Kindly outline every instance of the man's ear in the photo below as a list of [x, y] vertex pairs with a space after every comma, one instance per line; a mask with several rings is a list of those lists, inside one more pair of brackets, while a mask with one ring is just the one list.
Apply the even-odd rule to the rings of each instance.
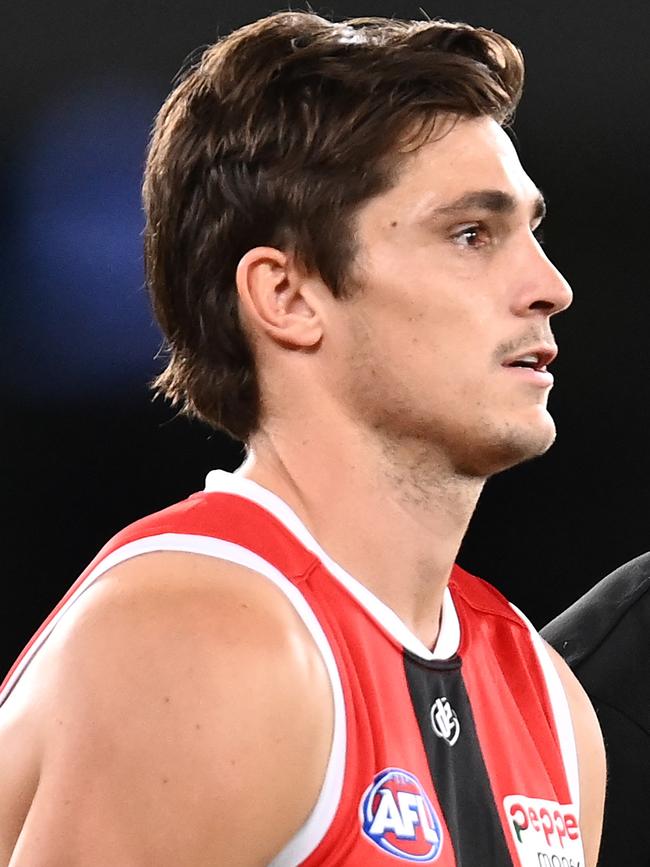
[[313, 281], [290, 255], [271, 247], [257, 247], [248, 251], [239, 262], [236, 274], [236, 283], [244, 315], [255, 328], [262, 331], [277, 342], [291, 348], [302, 349], [314, 348], [321, 339], [323, 330], [317, 295], [312, 285]]

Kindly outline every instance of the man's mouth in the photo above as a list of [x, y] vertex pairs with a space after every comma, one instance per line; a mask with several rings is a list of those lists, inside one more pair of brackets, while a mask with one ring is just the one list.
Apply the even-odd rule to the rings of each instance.
[[547, 366], [557, 357], [557, 347], [554, 345], [545, 345], [524, 350], [516, 356], [508, 358], [503, 362], [503, 366], [511, 368], [525, 368], [539, 372], [546, 372]]

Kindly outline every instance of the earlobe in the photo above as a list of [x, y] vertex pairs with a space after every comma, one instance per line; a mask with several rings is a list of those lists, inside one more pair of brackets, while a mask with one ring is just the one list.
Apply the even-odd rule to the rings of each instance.
[[237, 290], [246, 319], [259, 332], [265, 333], [276, 342], [290, 348], [303, 349], [313, 348], [320, 342], [322, 335], [322, 323], [315, 294], [312, 290], [309, 278], [290, 255], [273, 247], [256, 247], [245, 254], [240, 261], [236, 273]]

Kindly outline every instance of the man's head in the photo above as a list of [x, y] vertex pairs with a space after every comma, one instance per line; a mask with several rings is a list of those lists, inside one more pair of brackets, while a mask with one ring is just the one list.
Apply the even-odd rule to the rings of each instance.
[[[364, 376], [369, 376], [386, 403], [367, 407], [369, 422], [389, 426], [394, 413], [408, 425], [405, 389], [410, 380], [418, 403], [439, 407], [433, 414], [408, 406], [425, 427], [450, 412], [449, 393], [441, 386], [458, 375], [443, 352], [444, 332], [460, 336], [462, 324], [434, 318], [446, 311], [420, 308], [414, 293], [444, 291], [454, 298], [458, 291], [425, 248], [425, 217], [419, 237], [404, 234], [427, 189], [432, 209], [444, 202], [436, 173], [427, 169], [427, 155], [446, 154], [445, 172], [480, 170], [481, 153], [464, 159], [467, 130], [490, 150], [510, 147], [500, 126], [511, 117], [521, 93], [523, 70], [520, 54], [508, 40], [490, 31], [442, 22], [407, 22], [367, 19], [334, 24], [310, 13], [280, 13], [236, 31], [207, 50], [168, 98], [157, 119], [147, 165], [144, 193], [147, 214], [146, 265], [154, 306], [171, 351], [168, 365], [157, 386], [189, 411], [245, 440], [258, 429], [268, 402], [258, 374], [266, 340], [298, 353], [327, 346], [335, 368], [341, 359], [349, 368], [339, 385], [365, 391]], [[312, 346], [269, 323], [260, 307], [259, 275], [285, 263], [326, 287], [331, 305], [318, 314], [328, 320], [328, 341], [314, 331]], [[547, 324], [512, 328], [492, 326], [495, 358], [509, 342], [536, 344], [548, 335]], [[397, 201], [399, 217], [377, 212], [415, 171], [411, 202]], [[474, 291], [489, 257], [485, 254], [453, 278]], [[520, 219], [522, 195], [530, 208], [531, 187], [518, 178], [509, 186]], [[413, 347], [428, 340], [440, 344], [437, 358], [415, 357]], [[472, 190], [502, 189], [494, 172], [487, 178], [472, 177]], [[460, 401], [475, 401], [464, 379], [459, 376]], [[501, 223], [514, 211], [501, 208]], [[477, 340], [477, 332], [466, 331], [467, 341]], [[389, 273], [394, 296], [387, 297]], [[459, 162], [449, 148], [457, 143]], [[269, 250], [272, 259], [257, 254]]]
[[[545, 369], [557, 352], [550, 327], [550, 317], [568, 306], [572, 296], [568, 285], [543, 253], [536, 236], [546, 208], [540, 192], [524, 171], [509, 137], [492, 118], [450, 119], [443, 133], [422, 144], [403, 164], [394, 185], [360, 206], [355, 221], [357, 249], [352, 277], [358, 289], [345, 304], [324, 303], [315, 297], [312, 305], [324, 322], [321, 353], [328, 355], [327, 331], [338, 336], [326, 364], [330, 390], [341, 396], [338, 402], [378, 434], [381, 442], [415, 457], [421, 474], [436, 449], [456, 474], [483, 478], [545, 451], [553, 441], [556, 429], [546, 407], [553, 376]], [[264, 293], [250, 280], [258, 303]]]

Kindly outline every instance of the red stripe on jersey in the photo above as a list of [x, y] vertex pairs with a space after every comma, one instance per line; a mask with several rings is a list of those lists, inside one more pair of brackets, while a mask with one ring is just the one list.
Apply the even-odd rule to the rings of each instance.
[[[455, 600], [464, 600], [467, 605], [458, 605], [462, 634], [460, 653], [463, 659], [463, 676], [472, 704], [476, 728], [497, 804], [505, 828], [510, 820], [504, 809], [504, 798], [519, 794], [566, 804], [572, 803], [545, 679], [527, 627], [514, 613], [508, 603], [494, 588], [458, 569], [451, 584]], [[512, 833], [505, 833], [514, 863], [518, 864]], [[495, 617], [485, 617], [486, 599]], [[500, 709], [495, 720], [495, 707]]]
[[[456, 566], [450, 585], [456, 601], [464, 600], [468, 605], [458, 605], [462, 627], [462, 639], [459, 651], [463, 661], [463, 676], [473, 701], [479, 734], [492, 745], [503, 739], [488, 718], [487, 709], [495, 704], [494, 695], [523, 723], [523, 729], [530, 737], [529, 746], [534, 746], [547, 770], [548, 781], [555, 797], [565, 804], [571, 800], [566, 774], [562, 760], [559, 739], [545, 679], [527, 627], [515, 613], [505, 598], [492, 586]], [[490, 650], [484, 657], [479, 656], [472, 648], [477, 644]], [[499, 619], [485, 618], [487, 597], [492, 611]], [[550, 797], [550, 789], [546, 795], [540, 793], [535, 797]], [[488, 749], [486, 754], [491, 757], [495, 752]], [[504, 628], [503, 621], [511, 625]]]

